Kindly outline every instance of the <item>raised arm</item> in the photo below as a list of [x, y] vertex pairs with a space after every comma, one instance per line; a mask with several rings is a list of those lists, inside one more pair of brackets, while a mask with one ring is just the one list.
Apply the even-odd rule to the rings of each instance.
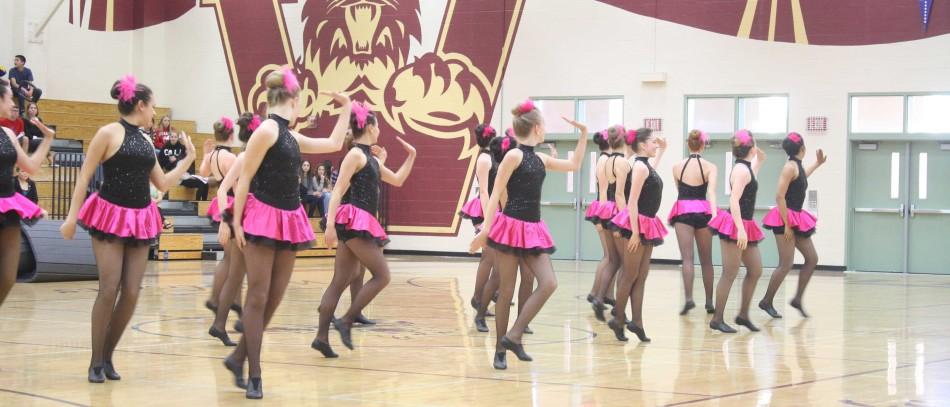
[[162, 169], [157, 160], [149, 176], [150, 180], [160, 192], [164, 193], [173, 186], [178, 184], [181, 177], [188, 169], [195, 159], [196, 151], [189, 137], [182, 131], [179, 139], [184, 145], [186, 149], [186, 154], [185, 158], [177, 162], [175, 168], [167, 173], [163, 173]]
[[328, 138], [310, 138], [296, 132], [292, 132], [300, 147], [301, 152], [307, 154], [317, 154], [335, 152], [342, 149], [346, 133], [349, 126], [351, 107], [350, 99], [344, 94], [333, 92], [320, 92], [320, 94], [330, 96], [338, 103], [342, 105], [340, 114], [331, 134]]
[[662, 160], [662, 158], [667, 149], [667, 142], [665, 138], [661, 137], [657, 137], [658, 150], [656, 156], [649, 160], [652, 167], [657, 168]]
[[394, 173], [383, 165], [380, 166], [380, 172], [381, 180], [394, 186], [401, 187], [410, 174], [417, 154], [416, 149], [401, 138], [397, 136], [397, 140], [401, 144], [408, 154], [406, 159], [400, 168]]
[[766, 152], [757, 146], [755, 148], [755, 156], [751, 164], [754, 175], [758, 174], [767, 157]]
[[586, 151], [586, 145], [588, 137], [587, 128], [584, 124], [563, 117], [561, 118], [580, 131], [580, 135], [573, 156], [569, 159], [561, 159], [549, 156], [542, 153], [538, 154], [544, 163], [546, 168], [553, 171], [568, 172], [580, 170], [582, 164], [584, 160], [584, 155]]
[[349, 189], [353, 175], [360, 170], [367, 164], [365, 155], [355, 149], [351, 149], [344, 158], [339, 173], [336, 184], [334, 185], [326, 215], [326, 227], [324, 231], [325, 241], [328, 247], [332, 248], [336, 246], [338, 237], [336, 233], [335, 222], [337, 212], [343, 196]]
[[21, 170], [33, 175], [39, 170], [50, 149], [55, 133], [39, 120], [35, 118], [30, 122], [42, 132], [44, 136], [41, 143], [33, 154], [29, 154], [23, 150], [19, 143], [16, 142], [16, 138], [9, 130], [4, 128], [5, 136], [10, 137], [11, 140], [17, 153], [17, 165]]
[[823, 165], [828, 160], [824, 153], [822, 149], [818, 149], [816, 152], [816, 161], [810, 165], [806, 169], [806, 174], [809, 178], [813, 172], [819, 167]]
[[507, 196], [507, 185], [510, 178], [515, 169], [520, 165], [523, 159], [523, 152], [518, 149], [514, 149], [505, 154], [504, 158], [500, 164], [491, 196], [489, 200], [487, 209], [484, 213], [484, 218], [482, 230], [476, 236], [470, 245], [469, 252], [474, 253], [483, 248], [487, 244], [488, 234], [490, 230], [503, 196]]
[[114, 133], [121, 131], [118, 124], [110, 124], [99, 129], [91, 141], [75, 184], [70, 206], [67, 216], [60, 229], [64, 239], [71, 241], [74, 237], [79, 210], [85, 201], [87, 194], [87, 189], [90, 181], [101, 162], [105, 160], [105, 156], [112, 140], [116, 138]]

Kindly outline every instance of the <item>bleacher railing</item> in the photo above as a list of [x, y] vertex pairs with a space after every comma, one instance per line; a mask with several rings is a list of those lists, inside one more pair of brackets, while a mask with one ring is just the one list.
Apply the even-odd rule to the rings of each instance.
[[49, 218], [62, 220], [67, 216], [71, 202], [74, 187], [79, 175], [80, 169], [85, 156], [83, 153], [69, 152], [56, 152], [54, 160], [55, 164], [52, 168], [52, 195], [50, 198]]

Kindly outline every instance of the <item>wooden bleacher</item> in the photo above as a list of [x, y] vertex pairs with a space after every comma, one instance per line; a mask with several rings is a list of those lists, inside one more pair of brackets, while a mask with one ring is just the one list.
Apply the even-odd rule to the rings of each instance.
[[[203, 253], [213, 249], [217, 244], [210, 246], [206, 243], [218, 230], [209, 224], [205, 226], [194, 226], [203, 223], [210, 201], [195, 201], [195, 189], [176, 186], [169, 189], [167, 200], [171, 202], [195, 202], [196, 210], [164, 215], [176, 225], [178, 220], [184, 225], [163, 231], [153, 257], [158, 260], [197, 260], [202, 258]], [[58, 139], [70, 139], [82, 141], [83, 151], [87, 151], [89, 143], [100, 127], [117, 120], [118, 116], [115, 104], [44, 99], [39, 102], [40, 115], [47, 124], [56, 126]], [[33, 178], [37, 185], [37, 191], [40, 197], [40, 206], [48, 210], [51, 206], [53, 186], [52, 169], [45, 165]], [[197, 125], [195, 121], [185, 120], [173, 120], [172, 126], [185, 132], [191, 137], [199, 155], [205, 140], [213, 139], [213, 135], [196, 131]], [[297, 257], [326, 257], [335, 255], [335, 250], [326, 247], [319, 225], [319, 219], [312, 219], [311, 224], [317, 236], [317, 244], [315, 248], [299, 252]], [[169, 108], [156, 106], [156, 121], [173, 111]], [[214, 198], [217, 188], [212, 186], [209, 190], [209, 198]], [[194, 165], [200, 164], [200, 156]]]

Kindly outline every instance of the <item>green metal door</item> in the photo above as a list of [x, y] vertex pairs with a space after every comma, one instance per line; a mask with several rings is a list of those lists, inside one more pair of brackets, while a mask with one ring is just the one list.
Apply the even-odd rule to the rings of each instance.
[[[766, 151], [767, 159], [761, 168], [757, 177], [759, 188], [757, 193], [755, 217], [756, 222], [760, 224], [762, 219], [768, 211], [774, 204], [778, 177], [787, 158], [780, 146], [780, 142], [765, 140], [759, 140], [759, 146]], [[727, 195], [729, 177], [734, 161], [732, 154], [731, 140], [715, 140], [707, 147], [704, 157], [715, 164], [718, 169], [717, 191], [715, 191], [720, 210], [728, 208], [730, 195]], [[765, 230], [766, 237], [758, 246], [762, 257], [763, 267], [768, 268], [777, 266], [778, 262], [777, 250], [771, 232]], [[718, 246], [718, 239], [714, 239], [713, 262], [717, 265], [721, 265], [721, 250]]]
[[905, 256], [906, 208], [908, 168], [908, 142], [861, 142], [852, 142], [852, 155], [850, 197], [850, 231], [848, 235], [849, 249], [849, 268], [857, 271], [902, 272], [904, 268]]
[[598, 198], [596, 192], [597, 187], [596, 178], [596, 163], [600, 153], [597, 149], [595, 143], [588, 143], [588, 148], [594, 151], [587, 151], [587, 157], [583, 164], [580, 179], [580, 190], [583, 204], [579, 214], [581, 222], [579, 243], [580, 247], [581, 260], [599, 261], [603, 255], [600, 238], [593, 224], [583, 219], [584, 215], [589, 204]]
[[908, 273], [950, 274], [950, 252], [947, 245], [950, 228], [950, 182], [947, 178], [950, 173], [950, 142], [920, 141], [911, 143], [909, 182], [910, 193], [908, 198], [910, 215], [908, 233]]
[[[578, 179], [578, 173], [569, 173], [548, 171], [542, 190], [541, 206], [542, 218], [549, 228], [555, 243], [557, 250], [552, 256], [553, 259], [563, 259], [575, 260], [578, 256], [578, 246], [577, 242], [579, 222], [582, 216], [578, 198], [580, 183]], [[553, 141], [559, 153], [560, 158], [568, 158], [576, 146], [576, 141]], [[535, 148], [537, 152], [550, 153], [546, 145], [540, 145]]]

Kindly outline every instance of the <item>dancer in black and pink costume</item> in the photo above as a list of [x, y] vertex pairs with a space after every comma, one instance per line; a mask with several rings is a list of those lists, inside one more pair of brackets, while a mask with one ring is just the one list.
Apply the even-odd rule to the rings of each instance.
[[[524, 350], [522, 339], [525, 329], [558, 286], [549, 255], [555, 251], [554, 243], [546, 225], [540, 218], [540, 206], [541, 192], [546, 170], [563, 171], [576, 171], [580, 168], [586, 147], [587, 137], [586, 126], [571, 120], [563, 119], [579, 130], [580, 134], [574, 156], [567, 160], [553, 158], [545, 154], [535, 152], [535, 146], [544, 141], [544, 122], [541, 113], [529, 99], [513, 109], [513, 128], [519, 143], [518, 147], [506, 153], [499, 167], [495, 185], [485, 215], [484, 227], [471, 243], [470, 252], [475, 252], [487, 245], [497, 250], [497, 265], [500, 276], [499, 298], [496, 304], [496, 344], [493, 365], [496, 369], [507, 369], [506, 351], [511, 349], [522, 362], [533, 360]], [[508, 324], [510, 302], [513, 296], [519, 261], [530, 270], [538, 281], [538, 287], [527, 300], [510, 330]], [[498, 212], [501, 197], [506, 194], [508, 198], [502, 214]]]
[[736, 161], [729, 179], [731, 189], [729, 211], [719, 211], [716, 217], [708, 225], [711, 231], [720, 237], [722, 256], [722, 274], [716, 289], [716, 303], [714, 317], [709, 323], [710, 328], [726, 333], [736, 333], [736, 330], [724, 322], [725, 308], [732, 285], [739, 271], [740, 262], [746, 267], [747, 273], [743, 281], [740, 311], [735, 320], [736, 324], [744, 326], [754, 332], [760, 330], [751, 322], [748, 312], [757, 282], [761, 275], [762, 269], [761, 257], [757, 245], [765, 237], [753, 218], [758, 187], [756, 176], [766, 158], [764, 151], [757, 148], [751, 132], [740, 129], [732, 139], [732, 151]]
[[[332, 349], [328, 341], [329, 329], [331, 322], [340, 334], [341, 341], [348, 349], [353, 349], [351, 330], [354, 323], [363, 310], [382, 290], [390, 281], [390, 270], [382, 249], [390, 240], [376, 217], [378, 206], [380, 180], [397, 187], [402, 186], [412, 170], [417, 150], [400, 138], [396, 138], [407, 152], [407, 158], [396, 173], [381, 165], [371, 151], [371, 146], [377, 144], [380, 133], [375, 116], [364, 103], [354, 102], [350, 128], [354, 144], [341, 163], [340, 173], [333, 190], [327, 215], [328, 223], [324, 230], [328, 247], [337, 247], [333, 279], [325, 291], [320, 303], [318, 332], [310, 346], [328, 358], [334, 358], [338, 356]], [[348, 311], [339, 319], [334, 318], [334, 312], [342, 293], [359, 273], [361, 264], [367, 268], [372, 276], [359, 290]]]
[[[113, 364], [113, 353], [135, 309], [143, 276], [147, 265], [149, 247], [157, 242], [162, 228], [161, 216], [150, 196], [150, 181], [162, 193], [176, 184], [195, 159], [195, 149], [187, 135], [181, 134], [180, 139], [186, 150], [186, 157], [179, 161], [173, 170], [165, 173], [158, 164], [153, 146], [142, 128], [150, 123], [155, 113], [155, 101], [151, 90], [143, 84], [138, 83], [134, 76], [127, 75], [113, 85], [110, 95], [118, 101], [119, 121], [100, 128], [90, 143], [74, 189], [69, 213], [61, 228], [62, 236], [69, 241], [73, 238], [77, 224], [85, 228], [92, 237], [92, 246], [98, 269], [99, 290], [92, 311], [92, 352], [87, 381], [95, 383], [121, 379]], [[104, 177], [101, 188], [87, 198], [87, 186], [101, 163]]]
[[[40, 145], [32, 155], [28, 154], [16, 140], [16, 136], [9, 129], [0, 127], [0, 306], [15, 283], [19, 261], [21, 241], [21, 224], [32, 225], [45, 215], [44, 211], [32, 201], [15, 191], [14, 167], [18, 166], [20, 170], [32, 174], [38, 171], [49, 150], [54, 133], [35, 117], [31, 123], [42, 131], [44, 136]], [[10, 85], [6, 80], [0, 78], [0, 117], [9, 117], [11, 109], [15, 106]]]
[[783, 318], [773, 306], [773, 300], [786, 276], [793, 265], [795, 249], [802, 253], [804, 262], [800, 270], [796, 293], [790, 302], [791, 306], [799, 311], [803, 317], [809, 317], [802, 305], [804, 292], [818, 263], [818, 256], [811, 238], [816, 229], [817, 217], [803, 208], [808, 186], [808, 179], [815, 170], [826, 162], [827, 158], [821, 148], [816, 151], [816, 161], [806, 168], [802, 163], [806, 150], [803, 137], [798, 133], [792, 132], [782, 141], [782, 147], [789, 158], [779, 177], [776, 198], [776, 206], [763, 218], [763, 227], [773, 230], [780, 258], [779, 264], [773, 273], [765, 295], [758, 306], [773, 318]]

